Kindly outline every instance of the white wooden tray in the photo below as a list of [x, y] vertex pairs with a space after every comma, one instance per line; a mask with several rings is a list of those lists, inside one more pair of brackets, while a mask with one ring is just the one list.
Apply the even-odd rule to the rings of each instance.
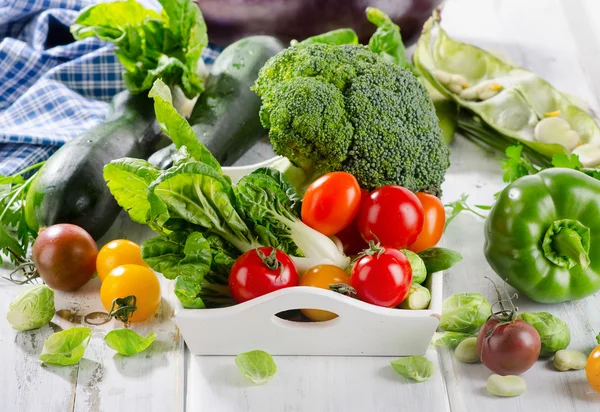
[[[430, 276], [432, 299], [428, 310], [406, 310], [385, 308], [373, 305], [327, 290], [311, 287], [294, 287], [283, 289], [235, 306], [216, 309], [185, 309], [178, 303], [175, 312], [176, 321], [183, 337], [191, 352], [196, 355], [235, 355], [258, 348], [274, 355], [408, 356], [424, 354], [438, 325], [442, 303], [442, 271]], [[340, 316], [332, 320], [324, 322], [295, 322], [282, 319], [274, 315], [281, 312], [301, 308], [311, 308], [332, 311]]]

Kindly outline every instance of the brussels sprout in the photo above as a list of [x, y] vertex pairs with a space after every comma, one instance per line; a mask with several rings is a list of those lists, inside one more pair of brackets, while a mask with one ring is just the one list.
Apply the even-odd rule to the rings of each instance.
[[533, 326], [539, 333], [541, 341], [541, 348], [540, 357], [546, 357], [551, 356], [558, 351], [567, 348], [570, 342], [570, 331], [567, 324], [557, 317], [547, 312], [524, 312], [519, 315], [519, 318]]
[[416, 284], [420, 284], [424, 282], [427, 276], [427, 270], [424, 262], [422, 258], [417, 254], [409, 250], [402, 250], [402, 253], [406, 256], [409, 261], [412, 271], [413, 279], [412, 277], [412, 282]]
[[54, 297], [54, 291], [45, 285], [38, 285], [27, 289], [22, 292], [11, 302], [7, 315], [7, 319], [14, 329], [24, 331], [36, 329], [48, 324], [55, 314]]
[[413, 282], [411, 286], [408, 294], [398, 307], [404, 309], [419, 310], [428, 309], [431, 299], [431, 294], [429, 290], [423, 286], [419, 284]]
[[491, 305], [481, 294], [472, 292], [473, 293], [457, 293], [446, 299], [443, 303], [439, 327], [445, 330], [449, 331], [471, 333], [475, 332], [484, 324], [491, 314]]

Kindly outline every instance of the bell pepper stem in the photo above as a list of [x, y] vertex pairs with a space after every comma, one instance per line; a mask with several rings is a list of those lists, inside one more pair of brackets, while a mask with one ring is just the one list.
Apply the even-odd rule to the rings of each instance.
[[552, 246], [558, 255], [568, 257], [579, 264], [584, 269], [588, 269], [590, 262], [589, 256], [582, 244], [581, 237], [576, 231], [569, 228], [564, 228], [552, 238]]

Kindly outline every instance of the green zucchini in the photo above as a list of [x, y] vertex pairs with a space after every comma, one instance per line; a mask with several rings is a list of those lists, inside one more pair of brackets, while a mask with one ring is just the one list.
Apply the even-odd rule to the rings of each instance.
[[[199, 98], [195, 105], [190, 118], [190, 123], [199, 140], [203, 142], [222, 165], [231, 165], [255, 143], [267, 133], [260, 123], [259, 114], [261, 100], [251, 89], [261, 69], [266, 61], [284, 48], [282, 43], [270, 36], [252, 36], [240, 40], [226, 47], [216, 60], [205, 84], [205, 91]], [[176, 150], [173, 145], [151, 155], [150, 162], [165, 169], [171, 165], [171, 156]]]
[[103, 177], [103, 167], [111, 161], [123, 157], [147, 158], [155, 148], [154, 144], [160, 140], [160, 129], [154, 115], [153, 101], [144, 94], [131, 96], [128, 92], [123, 92], [114, 97], [112, 110], [106, 120], [63, 146], [44, 164], [33, 181], [26, 198], [26, 219], [29, 225], [35, 229], [59, 223], [70, 223], [82, 227], [95, 239], [99, 239], [111, 226], [121, 209], [111, 194]]

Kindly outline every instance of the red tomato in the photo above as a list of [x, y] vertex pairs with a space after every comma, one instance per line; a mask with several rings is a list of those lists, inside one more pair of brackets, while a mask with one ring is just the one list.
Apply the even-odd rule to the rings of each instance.
[[424, 209], [424, 221], [422, 230], [414, 243], [408, 249], [416, 253], [429, 248], [436, 246], [443, 234], [445, 226], [445, 222], [446, 216], [443, 204], [439, 198], [427, 193], [420, 192], [416, 194]]
[[303, 199], [301, 214], [303, 222], [314, 229], [328, 236], [334, 235], [349, 225], [357, 214], [360, 205], [361, 193], [359, 185], [355, 177], [347, 172], [333, 172], [320, 177], [309, 186]]
[[351, 286], [356, 290], [357, 296], [360, 300], [380, 306], [389, 307], [395, 307], [403, 301], [409, 291], [412, 280], [412, 270], [409, 262], [405, 255], [397, 249], [391, 248], [384, 248], [379, 246], [375, 249], [370, 250], [368, 254], [360, 258], [353, 266], [351, 276]]
[[536, 329], [529, 324], [519, 319], [502, 325], [495, 317], [490, 317], [478, 334], [477, 344], [482, 363], [491, 370], [500, 375], [519, 375], [530, 369], [539, 357], [541, 346], [540, 336]]
[[400, 186], [385, 186], [372, 192], [361, 205], [358, 215], [358, 227], [363, 238], [367, 241], [374, 240], [384, 245], [398, 249], [405, 249], [415, 242], [423, 227], [423, 207], [415, 194]]
[[298, 272], [293, 262], [289, 256], [280, 250], [268, 247], [262, 247], [246, 252], [238, 258], [232, 267], [229, 276], [229, 286], [233, 297], [236, 302], [241, 303], [274, 291], [284, 288], [298, 285]]
[[[356, 255], [368, 247], [368, 245], [362, 237], [358, 228], [358, 214], [347, 227], [335, 235], [341, 242], [343, 246], [344, 253], [348, 255]], [[361, 189], [361, 205], [369, 197], [369, 192], [364, 189]]]

